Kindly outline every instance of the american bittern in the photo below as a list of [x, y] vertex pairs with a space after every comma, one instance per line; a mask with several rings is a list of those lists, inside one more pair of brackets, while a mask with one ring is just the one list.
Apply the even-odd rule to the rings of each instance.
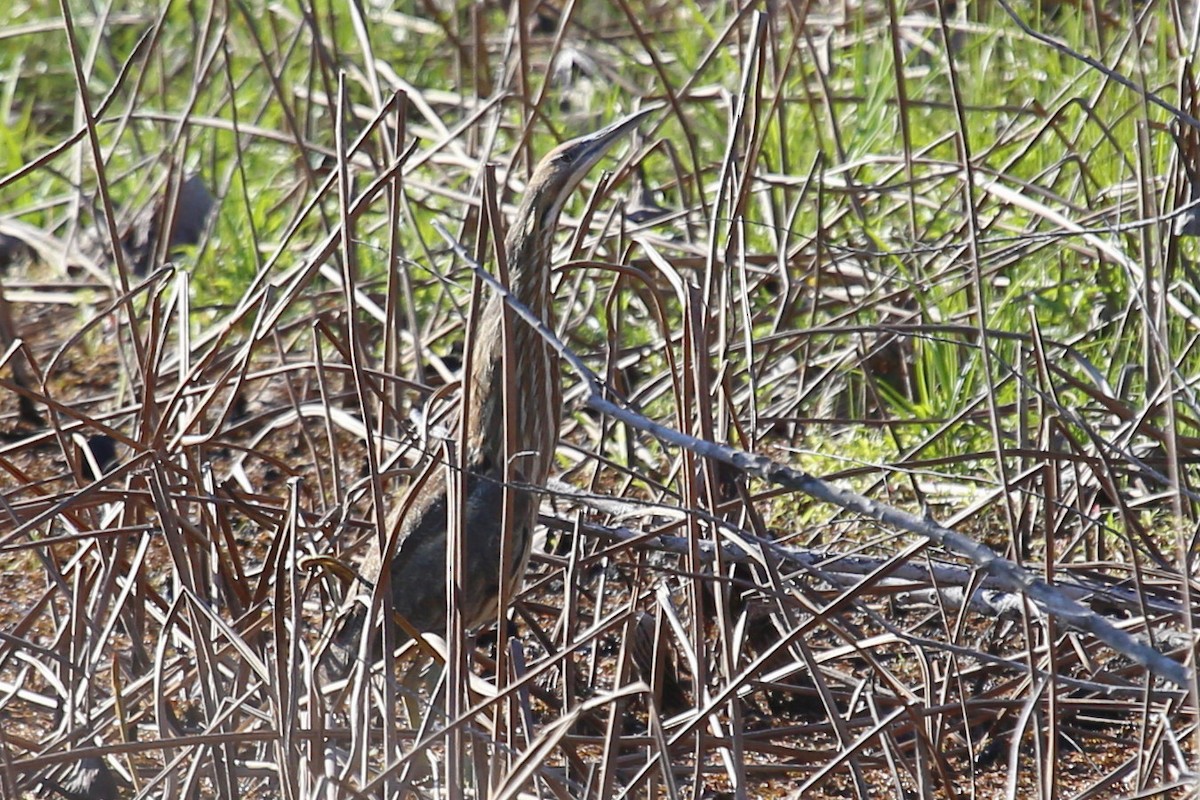
[[[510, 599], [500, 596], [502, 585], [517, 586], [529, 560], [539, 501], [529, 490], [515, 492], [509, 581], [501, 580], [502, 513], [505, 479], [531, 486], [545, 485], [558, 440], [562, 404], [558, 354], [534, 329], [518, 319], [510, 328], [512, 364], [506, 363], [503, 329], [504, 299], [494, 292], [487, 301], [471, 344], [472, 384], [466, 422], [469, 471], [465, 480], [466, 508], [462, 537], [464, 582], [459, 595], [463, 626], [471, 629], [496, 618], [499, 607]], [[594, 133], [560, 144], [538, 163], [505, 240], [510, 293], [543, 320], [551, 324], [550, 259], [558, 217], [570, 193], [610, 147], [628, 133], [653, 109], [644, 109]], [[447, 485], [438, 474], [426, 481], [405, 519], [389, 523], [389, 531], [401, 524], [400, 541], [390, 567], [392, 609], [418, 632], [446, 632]], [[330, 677], [343, 675], [354, 657], [367, 613], [361, 602], [355, 606], [321, 658]], [[382, 560], [376, 539], [361, 571], [365, 583], [373, 584], [381, 573]], [[506, 371], [511, 371], [516, 391], [506, 415], [503, 388]], [[516, 426], [505, 470], [506, 422]]]

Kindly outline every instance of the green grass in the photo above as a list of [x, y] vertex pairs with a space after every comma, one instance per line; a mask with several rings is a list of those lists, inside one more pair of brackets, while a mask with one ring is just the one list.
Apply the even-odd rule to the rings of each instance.
[[[740, 209], [748, 252], [768, 253], [778, 239], [778, 210], [800, 205], [788, 220], [792, 243], [819, 238], [828, 251], [913, 287], [919, 318], [984, 322], [994, 330], [1026, 332], [1032, 313], [1046, 336], [1069, 341], [1086, 330], [1097, 302], [1121, 308], [1129, 302], [1129, 276], [1074, 249], [1068, 237], [991, 269], [1016, 238], [1056, 232], [1056, 224], [975, 190], [970, 193], [979, 214], [979, 284], [967, 268], [964, 185], [949, 169], [960, 162], [949, 72], [952, 60], [966, 108], [967, 138], [977, 173], [1021, 191], [1053, 210], [1088, 218], [1086, 224], [1129, 222], [1137, 216], [1132, 188], [1117, 201], [1111, 188], [1136, 185], [1137, 127], [1149, 125], [1148, 168], [1165, 175], [1173, 158], [1168, 115], [1084, 64], [1020, 34], [997, 5], [946, 53], [936, 21], [925, 28], [932, 50], [905, 48], [907, 108], [899, 109], [890, 31], [876, 16], [859, 15], [822, 45], [832, 66], [822, 84], [807, 54], [765, 68], [756, 140], [742, 140], [764, 168], [833, 172], [833, 186], [860, 188], [801, 198], [793, 188], [770, 189], [770, 215], [756, 185]], [[336, 188], [300, 219], [321, 177], [306, 170], [321, 158], [288, 140], [298, 135], [307, 147], [335, 149], [333, 109], [308, 96], [336, 86], [336, 67], [348, 68], [348, 100], [368, 106], [372, 101], [363, 76], [364, 50], [348, 12], [339, 5], [317, 4], [313, 13], [325, 51], [317, 53], [295, 3], [230, 8], [225, 46], [214, 49], [199, 10], [172, 6], [150, 58], [138, 58], [98, 129], [113, 201], [120, 210], [142, 207], [160, 191], [164, 158], [201, 173], [223, 197], [210, 240], [180, 260], [194, 275], [197, 307], [231, 305], [282, 245], [279, 269], [316, 244], [337, 218]], [[0, 132], [0, 171], [11, 174], [79, 124], [68, 101], [76, 91], [65, 35], [60, 29], [8, 39], [0, 52], [0, 105], [7, 124]], [[649, 185], [661, 184], [666, 201], [677, 204], [718, 178], [730, 111], [706, 100], [685, 104], [686, 119], [664, 121], [662, 145], [645, 162]], [[725, 8], [691, 3], [664, 17], [655, 41], [670, 85], [737, 92], [744, 54], [723, 48], [695, 75], [714, 35], [728, 24]], [[886, 398], [897, 415], [944, 419], [1001, 376], [984, 374], [984, 361], [953, 343], [916, 346], [913, 385]], [[456, 92], [469, 64], [445, 56], [454, 49], [442, 26], [429, 22], [411, 31], [371, 18], [367, 33], [373, 55], [419, 91]], [[1164, 34], [1119, 51], [1121, 32], [1063, 6], [1048, 18], [1028, 8], [1031, 23], [1155, 88], [1174, 82]], [[64, 229], [61, 201], [75, 193], [66, 160], [0, 187], [0, 204], [25, 222]], [[663, 88], [653, 68], [627, 57], [638, 50], [636, 38], [618, 36], [599, 50], [607, 69], [626, 83], [597, 81], [586, 114], [605, 120], [629, 105], [628, 84], [659, 94]], [[452, 200], [415, 190], [399, 231], [401, 254], [440, 275], [450, 262], [427, 263], [427, 248], [443, 249], [431, 222], [463, 219], [463, 208]], [[153, 19], [149, 14], [108, 26], [88, 80], [93, 105], [108, 93]], [[363, 281], [383, 281], [391, 226], [385, 204], [377, 203], [359, 220], [356, 247]], [[553, 145], [548, 130], [584, 130], [567, 89], [551, 86], [530, 146], [536, 155]], [[1131, 345], [1116, 327], [1078, 346], [1094, 363], [1127, 364]], [[473, 171], [442, 165], [420, 169], [409, 178], [471, 192]], [[179, 139], [175, 116], [191, 107], [193, 115], [275, 132], [275, 138], [193, 123]], [[445, 284], [416, 269], [419, 309], [445, 308]], [[81, 223], [91, 224], [97, 182], [83, 150]], [[596, 7], [579, 20], [591, 29], [623, 30], [619, 10]], [[55, 3], [31, 3], [15, 19], [55, 21]], [[493, 7], [479, 17], [489, 34], [504, 30], [504, 11]], [[914, 162], [909, 186], [900, 113], [907, 121]], [[722, 237], [732, 225], [729, 202], [713, 209]], [[1171, 319], [1168, 343], [1181, 349], [1187, 326]], [[753, 294], [754, 314], [769, 315], [775, 296]], [[1134, 263], [1148, 261], [1134, 235], [1123, 235]], [[91, 43], [83, 8], [75, 10], [82, 48]], [[511, 139], [503, 129], [491, 157], [506, 159]], [[854, 314], [861, 324], [874, 324], [879, 318], [870, 303]], [[520, 120], [519, 103], [507, 101], [504, 122]], [[376, 135], [364, 149], [378, 158], [382, 139]], [[1014, 345], [992, 345], [1011, 363]], [[1186, 376], [1197, 367], [1191, 355], [1179, 367]], [[1169, 24], [1161, 8], [1146, 24]], [[460, 13], [445, 20], [452, 28], [466, 23]], [[531, 77], [530, 91], [543, 91], [542, 78]], [[285, 246], [280, 243], [292, 225], [298, 232]], [[696, 148], [679, 134], [686, 124]], [[782, 100], [771, 115], [775, 86]], [[646, 338], [634, 329], [628, 345]], [[351, 135], [366, 121], [353, 119]]]

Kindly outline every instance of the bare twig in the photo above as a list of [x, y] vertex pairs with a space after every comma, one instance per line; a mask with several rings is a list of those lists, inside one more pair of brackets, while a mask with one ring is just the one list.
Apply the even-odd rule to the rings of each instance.
[[814, 498], [869, 517], [885, 525], [918, 534], [970, 560], [1008, 590], [1021, 593], [1047, 613], [1076, 629], [1086, 632], [1165, 679], [1182, 688], [1188, 685], [1190, 670], [1120, 629], [1049, 584], [965, 535], [936, 523], [826, 482], [772, 459], [685, 434], [608, 400], [601, 380], [550, 330], [528, 309], [517, 303], [504, 286], [479, 265], [439, 222], [433, 223], [451, 247], [493, 291], [497, 291], [521, 318], [554, 346], [562, 358], [569, 363], [588, 387], [587, 406], [670, 444], [729, 465], [768, 482], [802, 492]]

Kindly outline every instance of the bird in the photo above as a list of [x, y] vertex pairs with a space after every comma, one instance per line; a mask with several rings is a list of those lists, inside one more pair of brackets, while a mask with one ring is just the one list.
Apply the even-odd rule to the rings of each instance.
[[[539, 501], [533, 488], [544, 486], [554, 458], [563, 410], [558, 353], [535, 328], [516, 318], [510, 329], [512, 361], [508, 363], [503, 332], [505, 300], [495, 291], [487, 298], [471, 342], [471, 388], [466, 408], [467, 469], [462, 537], [464, 582], [457, 597], [464, 629], [475, 628], [494, 620], [510, 598], [501, 596], [501, 586], [517, 587], [530, 559]], [[654, 110], [653, 106], [631, 114], [599, 130], [560, 144], [543, 157], [532, 173], [504, 242], [510, 295], [552, 328], [553, 314], [550, 281], [553, 244], [559, 216], [571, 193], [606, 153]], [[388, 532], [400, 526], [398, 546], [389, 564], [392, 610], [418, 633], [446, 633], [447, 482], [439, 468], [424, 481], [411, 503], [401, 503], [388, 523]], [[366, 622], [369, 595], [361, 591], [318, 659], [331, 680], [346, 675], [355, 657]], [[522, 485], [515, 493], [508, 580], [503, 580], [500, 567], [505, 483]], [[374, 586], [386, 565], [376, 536], [358, 574], [364, 587]], [[510, 372], [514, 387], [513, 408], [504, 409], [504, 380]], [[506, 423], [515, 426], [512, 445], [506, 442]], [[402, 626], [398, 628], [398, 642], [407, 640]], [[403, 519], [395, 517], [407, 506]]]
[[48, 778], [43, 779], [43, 786], [53, 790], [67, 800], [115, 800], [119, 795], [119, 788], [112, 772], [102, 758], [92, 756], [83, 758], [68, 769], [61, 783]]

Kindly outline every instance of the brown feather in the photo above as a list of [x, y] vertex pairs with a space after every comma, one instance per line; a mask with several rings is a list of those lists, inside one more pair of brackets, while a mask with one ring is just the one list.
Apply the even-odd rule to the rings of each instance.
[[[464, 585], [460, 594], [462, 620], [468, 629], [492, 621], [509, 598], [500, 596], [500, 559], [505, 485], [521, 484], [538, 487], [545, 485], [557, 445], [562, 408], [558, 354], [536, 331], [513, 314], [508, 329], [514, 362], [506, 363], [503, 297], [493, 294], [487, 301], [471, 344], [471, 390], [467, 417], [468, 469], [464, 526]], [[505, 243], [510, 293], [551, 327], [553, 322], [550, 293], [551, 253], [559, 213], [569, 194], [600, 157], [646, 115], [644, 110], [593, 134], [562, 144], [545, 157], [534, 171]], [[400, 525], [399, 543], [390, 567], [392, 609], [417, 631], [444, 633], [446, 626], [446, 572], [447, 488], [444, 470], [436, 467], [403, 520], [393, 515], [388, 530]], [[530, 556], [539, 500], [536, 492], [513, 488], [513, 528], [509, 586], [518, 586]], [[343, 676], [355, 655], [365, 619], [365, 606], [357, 602], [320, 659], [330, 677]], [[382, 570], [382, 562], [376, 538], [361, 571], [365, 583], [373, 586]], [[510, 371], [516, 393], [512, 409], [505, 410], [504, 380]], [[506, 472], [506, 424], [516, 425]]]

